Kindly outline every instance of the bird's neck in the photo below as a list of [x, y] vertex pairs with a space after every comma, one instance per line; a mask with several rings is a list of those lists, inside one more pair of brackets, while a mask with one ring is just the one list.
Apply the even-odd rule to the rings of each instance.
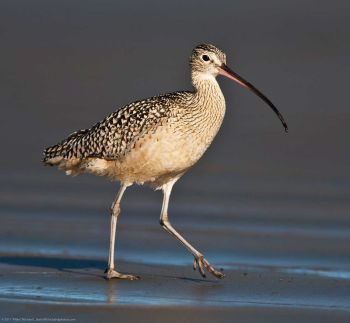
[[195, 89], [194, 96], [197, 102], [200, 103], [198, 106], [204, 109], [224, 110], [222, 111], [224, 114], [225, 106], [225, 100], [222, 92], [218, 83], [216, 79], [213, 75], [193, 72], [192, 75], [192, 83]]
[[208, 147], [214, 138], [221, 126], [225, 113], [225, 100], [218, 83], [215, 77], [211, 75], [196, 74], [192, 72], [192, 83], [195, 89], [193, 93], [192, 100], [190, 105], [192, 117], [194, 128], [192, 129], [193, 133], [193, 138], [196, 138], [196, 142], [199, 146], [204, 145], [204, 147]]

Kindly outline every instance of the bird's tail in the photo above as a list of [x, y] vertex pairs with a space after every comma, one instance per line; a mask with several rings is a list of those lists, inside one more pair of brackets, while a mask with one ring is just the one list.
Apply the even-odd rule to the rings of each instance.
[[55, 145], [49, 147], [44, 150], [42, 162], [46, 165], [53, 166], [59, 166], [60, 168], [67, 169], [71, 167], [76, 165], [80, 160], [79, 152], [77, 149], [80, 145], [82, 139], [88, 130], [81, 130], [72, 134], [67, 138], [61, 142]]

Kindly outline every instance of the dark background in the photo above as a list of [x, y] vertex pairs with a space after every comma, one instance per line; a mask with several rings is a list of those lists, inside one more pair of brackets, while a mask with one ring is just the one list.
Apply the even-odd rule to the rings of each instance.
[[[144, 2], [90, 1], [1, 1], [0, 20], [1, 61], [0, 68], [1, 145], [2, 149], [1, 167], [2, 189], [9, 193], [9, 185], [13, 186], [13, 194], [17, 199], [18, 188], [25, 195], [24, 186], [45, 182], [46, 194], [51, 194], [60, 182], [65, 189], [55, 198], [65, 200], [64, 196], [71, 188], [82, 189], [81, 181], [93, 191], [96, 184], [110, 196], [103, 203], [110, 203], [111, 187], [92, 177], [77, 179], [66, 178], [52, 169], [42, 167], [40, 161], [43, 148], [59, 141], [75, 130], [91, 126], [115, 109], [134, 100], [175, 90], [190, 89], [188, 58], [193, 47], [202, 42], [210, 42], [220, 47], [227, 53], [228, 65], [248, 79], [270, 97], [284, 115], [289, 125], [290, 133], [286, 135], [272, 111], [255, 96], [227, 80], [220, 80], [227, 102], [227, 114], [222, 129], [212, 146], [199, 163], [176, 186], [175, 193], [190, 189], [191, 185], [207, 177], [208, 193], [217, 194], [225, 186], [224, 192], [235, 206], [236, 194], [264, 194], [268, 191], [282, 199], [305, 195], [323, 204], [331, 196], [337, 199], [337, 206], [349, 200], [349, 123], [350, 119], [348, 87], [350, 44], [349, 1], [343, 1], [296, 1], [291, 2], [271, 1], [181, 1], [173, 2], [151, 1]], [[27, 204], [28, 195], [22, 197], [15, 204]], [[213, 196], [210, 201], [214, 205], [219, 201]]]
[[[286, 135], [279, 121], [268, 106], [248, 91], [225, 79], [219, 79], [227, 104], [226, 117], [219, 134], [206, 154], [175, 186], [170, 208], [174, 224], [196, 245], [208, 252], [208, 259], [218, 264], [240, 263], [245, 264], [306, 266], [336, 270], [343, 268], [349, 275], [350, 209], [349, 141], [350, 1], [206, 1], [46, 1], [1, 0], [0, 5], [0, 107], [1, 111], [0, 144], [1, 148], [0, 187], [1, 217], [3, 232], [0, 236], [0, 252], [84, 256], [107, 260], [109, 206], [117, 190], [117, 185], [104, 179], [86, 175], [73, 178], [41, 164], [42, 149], [56, 143], [77, 129], [89, 127], [117, 108], [135, 100], [158, 94], [191, 88], [188, 59], [193, 47], [202, 42], [212, 43], [226, 51], [228, 65], [264, 92], [277, 106], [287, 121], [290, 131]], [[147, 188], [133, 187], [125, 195], [118, 236], [117, 258], [159, 264], [169, 263], [190, 265], [191, 258], [182, 247], [163, 232], [157, 237], [161, 195]]]
[[[349, 150], [347, 145], [349, 114], [348, 85], [350, 44], [349, 39], [349, 1], [307, 1], [282, 2], [278, 1], [179, 1], [175, 3], [158, 1], [137, 2], [99, 1], [12, 1], [1, 1], [1, 66], [0, 78], [2, 122], [1, 131], [2, 171], [20, 173], [35, 172], [42, 177], [49, 171], [39, 166], [42, 148], [56, 142], [75, 130], [90, 126], [118, 107], [137, 99], [176, 90], [190, 89], [188, 59], [193, 47], [202, 42], [210, 42], [223, 49], [227, 54], [229, 65], [266, 93], [280, 109], [289, 124], [291, 134], [285, 135], [272, 112], [256, 97], [227, 80], [220, 80], [227, 102], [227, 116], [222, 129], [213, 146], [196, 168], [203, 171], [207, 167], [213, 172], [222, 172], [229, 176], [269, 177], [283, 179], [309, 181], [316, 179], [323, 183], [348, 180]], [[188, 176], [196, 179], [192, 171]]]

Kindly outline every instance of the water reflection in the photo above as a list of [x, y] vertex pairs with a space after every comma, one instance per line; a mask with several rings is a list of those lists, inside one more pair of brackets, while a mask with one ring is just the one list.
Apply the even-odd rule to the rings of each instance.
[[287, 269], [283, 269], [280, 271], [286, 273], [290, 274], [303, 275], [307, 275], [323, 277], [327, 278], [344, 279], [346, 280], [350, 279], [350, 271], [339, 270], [325, 269], [302, 268], [301, 268], [285, 268]]

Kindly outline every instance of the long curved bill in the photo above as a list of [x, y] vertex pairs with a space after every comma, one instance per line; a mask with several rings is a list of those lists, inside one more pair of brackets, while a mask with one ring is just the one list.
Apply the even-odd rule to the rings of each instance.
[[250, 90], [255, 94], [261, 98], [264, 102], [268, 104], [278, 117], [283, 125], [286, 133], [287, 131], [288, 133], [288, 127], [282, 115], [271, 101], [262, 93], [255, 87], [250, 83], [248, 82], [224, 64], [222, 64], [222, 65], [218, 67], [219, 73], [221, 75], [233, 80], [242, 86]]

